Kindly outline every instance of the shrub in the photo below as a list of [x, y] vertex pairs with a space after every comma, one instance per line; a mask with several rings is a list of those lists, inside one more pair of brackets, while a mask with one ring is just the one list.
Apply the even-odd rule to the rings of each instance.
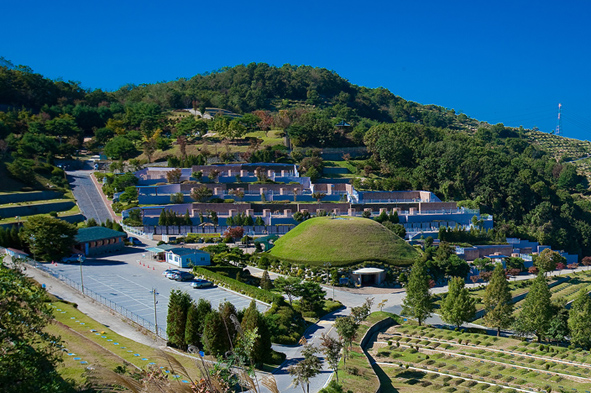
[[193, 270], [196, 275], [204, 276], [217, 284], [221, 284], [226, 287], [237, 292], [247, 295], [256, 299], [267, 303], [282, 302], [283, 299], [280, 295], [243, 283], [217, 272], [214, 272], [208, 269], [200, 267], [194, 267]]

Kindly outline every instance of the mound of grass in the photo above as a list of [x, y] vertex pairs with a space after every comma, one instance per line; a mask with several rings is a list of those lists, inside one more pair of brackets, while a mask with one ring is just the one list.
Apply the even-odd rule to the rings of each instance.
[[367, 261], [377, 261], [400, 265], [410, 265], [418, 255], [417, 251], [402, 239], [380, 224], [372, 220], [363, 218], [347, 217], [332, 218], [328, 217], [316, 217], [303, 222], [275, 242], [275, 246], [270, 250], [271, 254], [283, 260], [321, 266], [326, 262], [330, 262], [334, 266], [344, 266]]

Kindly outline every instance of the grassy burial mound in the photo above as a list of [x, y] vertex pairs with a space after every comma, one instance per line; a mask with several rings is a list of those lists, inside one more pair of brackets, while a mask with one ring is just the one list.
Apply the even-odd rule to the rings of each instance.
[[380, 224], [372, 220], [363, 218], [341, 217], [333, 219], [329, 217], [317, 217], [305, 221], [276, 241], [274, 247], [270, 250], [271, 254], [283, 260], [321, 266], [324, 262], [329, 262], [334, 266], [343, 266], [366, 261], [378, 261], [401, 265], [410, 265], [419, 253], [402, 239]]

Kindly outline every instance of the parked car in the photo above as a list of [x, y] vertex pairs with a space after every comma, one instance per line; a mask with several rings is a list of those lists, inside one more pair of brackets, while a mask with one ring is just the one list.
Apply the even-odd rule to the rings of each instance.
[[173, 276], [177, 274], [181, 273], [181, 271], [177, 269], [166, 269], [163, 274], [166, 278], [173, 279]]
[[84, 262], [86, 258], [85, 257], [83, 254], [74, 254], [68, 257], [64, 257], [62, 260], [63, 263], [75, 263]]
[[213, 286], [213, 283], [210, 281], [202, 279], [195, 279], [191, 284], [192, 287], [196, 289], [211, 287]]
[[180, 272], [175, 274], [174, 280], [179, 281], [189, 281], [193, 280], [194, 276], [193, 274], [186, 272]]
[[143, 244], [140, 240], [134, 237], [130, 237], [129, 240], [130, 241], [132, 245], [137, 246], [142, 246]]

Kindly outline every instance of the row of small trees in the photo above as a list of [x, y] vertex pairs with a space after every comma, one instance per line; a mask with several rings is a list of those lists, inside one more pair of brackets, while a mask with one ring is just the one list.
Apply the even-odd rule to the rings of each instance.
[[[492, 274], [490, 281], [485, 290], [483, 300], [486, 325], [496, 328], [499, 336], [501, 329], [513, 328], [517, 334], [524, 336], [534, 335], [540, 340], [547, 338], [563, 342], [569, 336], [572, 344], [591, 349], [591, 299], [586, 291], [582, 288], [569, 311], [563, 299], [552, 302], [551, 295], [543, 269], [535, 278], [525, 299], [520, 313], [514, 318], [514, 304], [504, 269], [498, 264]], [[424, 262], [418, 261], [412, 268], [407, 287], [407, 295], [403, 302], [403, 314], [417, 319], [420, 326], [433, 312], [433, 298], [429, 290], [429, 276]], [[459, 328], [463, 323], [473, 319], [476, 312], [476, 301], [465, 286], [463, 278], [455, 277], [450, 280], [448, 294], [444, 297], [441, 307], [441, 316], [444, 321]]]
[[237, 312], [233, 304], [227, 301], [220, 304], [217, 310], [213, 309], [209, 301], [201, 299], [196, 303], [191, 299], [190, 295], [179, 290], [172, 290], [169, 299], [167, 322], [167, 333], [169, 343], [184, 350], [190, 347], [201, 349], [214, 356], [222, 356], [228, 354], [240, 354], [244, 361], [259, 364], [269, 359], [272, 354], [270, 336], [266, 322], [263, 316], [257, 309], [254, 300], [244, 312]]

